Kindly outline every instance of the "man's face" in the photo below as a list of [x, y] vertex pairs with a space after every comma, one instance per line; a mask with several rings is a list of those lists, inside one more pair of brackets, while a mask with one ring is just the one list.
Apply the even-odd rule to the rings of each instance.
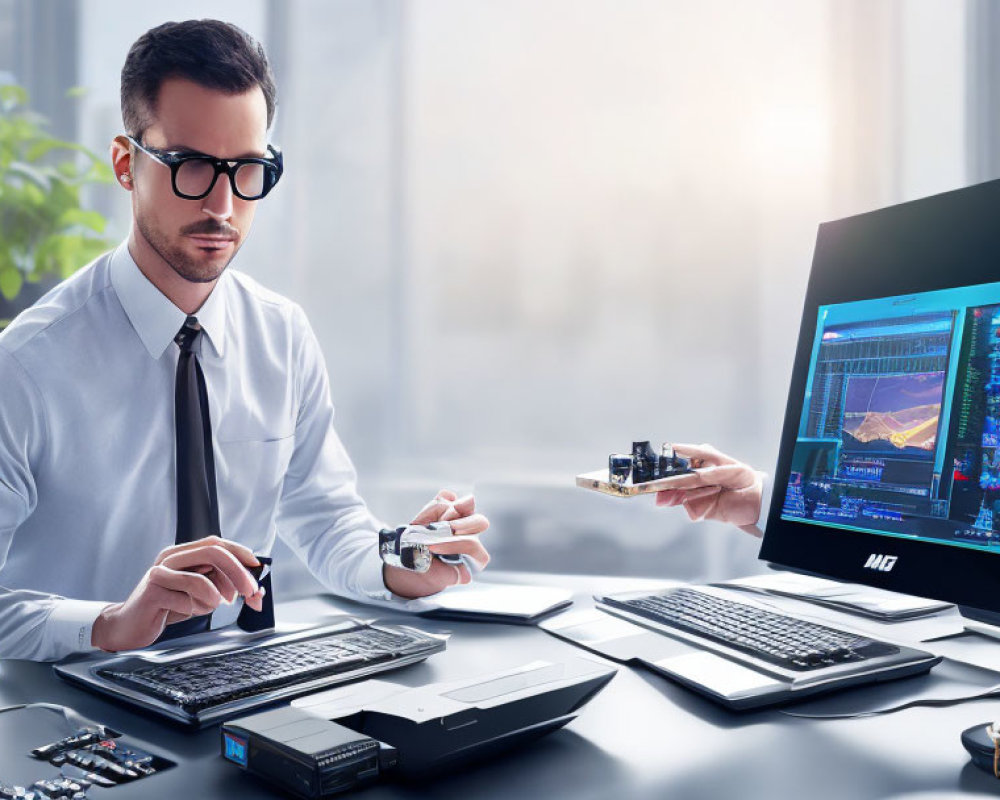
[[[228, 177], [222, 173], [207, 197], [195, 201], [178, 197], [172, 190], [170, 169], [147, 154], [133, 148], [133, 211], [138, 229], [149, 244], [179, 276], [191, 282], [204, 283], [216, 280], [237, 252], [248, 233], [255, 213], [256, 201], [247, 201], [233, 195]], [[152, 121], [139, 140], [144, 146], [167, 151], [194, 152], [224, 159], [266, 156], [267, 112], [263, 93], [258, 86], [243, 94], [231, 95], [203, 87], [182, 79], [173, 79], [163, 82]]]

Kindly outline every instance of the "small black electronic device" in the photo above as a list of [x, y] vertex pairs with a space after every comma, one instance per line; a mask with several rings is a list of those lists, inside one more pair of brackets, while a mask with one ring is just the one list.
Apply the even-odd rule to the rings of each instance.
[[[274, 596], [271, 577], [272, 565], [272, 558], [267, 556], [254, 554], [260, 564], [247, 569], [265, 591], [261, 610], [257, 611], [248, 605], [243, 603], [236, 620], [237, 627], [245, 631], [254, 632], [272, 629], [275, 627]], [[211, 627], [215, 629], [220, 627], [219, 623], [225, 624], [225, 619], [216, 620], [217, 611], [213, 616]]]
[[242, 634], [200, 649], [197, 653], [102, 655], [62, 662], [53, 668], [65, 680], [186, 725], [200, 726], [286, 698], [415, 663], [445, 649], [445, 640], [406, 626], [370, 624], [349, 617], [333, 624], [290, 633], [266, 635]]
[[1000, 731], [994, 732], [995, 723], [984, 723], [964, 730], [960, 737], [963, 745], [969, 753], [975, 766], [991, 774], [1000, 779], [1000, 747], [997, 742], [1000, 737]]
[[285, 707], [224, 723], [221, 729], [222, 756], [249, 772], [296, 796], [312, 800], [358, 787], [375, 781], [382, 770], [394, 766], [395, 759], [394, 750], [369, 737], [338, 724], [309, 714], [297, 708]]

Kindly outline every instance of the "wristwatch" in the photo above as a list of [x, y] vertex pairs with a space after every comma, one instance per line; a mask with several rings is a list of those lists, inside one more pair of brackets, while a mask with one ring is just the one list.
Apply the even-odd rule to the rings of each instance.
[[[424, 525], [409, 524], [392, 529], [386, 528], [379, 531], [379, 554], [383, 562], [387, 565], [425, 574], [430, 568], [435, 555], [431, 552], [429, 540], [450, 537], [453, 533], [449, 522], [437, 522]], [[447, 563], [453, 563], [455, 557], [445, 556], [436, 556]]]

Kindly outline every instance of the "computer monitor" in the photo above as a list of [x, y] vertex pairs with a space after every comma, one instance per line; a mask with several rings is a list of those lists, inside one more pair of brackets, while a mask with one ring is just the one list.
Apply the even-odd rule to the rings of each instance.
[[761, 558], [787, 568], [958, 603], [968, 615], [983, 619], [1000, 610], [1000, 180], [820, 225], [805, 303]]

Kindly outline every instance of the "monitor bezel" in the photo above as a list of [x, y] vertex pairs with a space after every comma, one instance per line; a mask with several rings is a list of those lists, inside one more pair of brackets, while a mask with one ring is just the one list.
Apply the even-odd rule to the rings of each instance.
[[[781, 517], [800, 420], [820, 306], [999, 282], [1000, 274], [1000, 184], [997, 180], [873, 211], [820, 225], [805, 299], [772, 493], [760, 558], [784, 568], [946, 601], [992, 612], [1000, 612], [1000, 594], [995, 583], [1000, 575], [1000, 553], [790, 520]], [[864, 566], [873, 554], [897, 557], [889, 571]]]

